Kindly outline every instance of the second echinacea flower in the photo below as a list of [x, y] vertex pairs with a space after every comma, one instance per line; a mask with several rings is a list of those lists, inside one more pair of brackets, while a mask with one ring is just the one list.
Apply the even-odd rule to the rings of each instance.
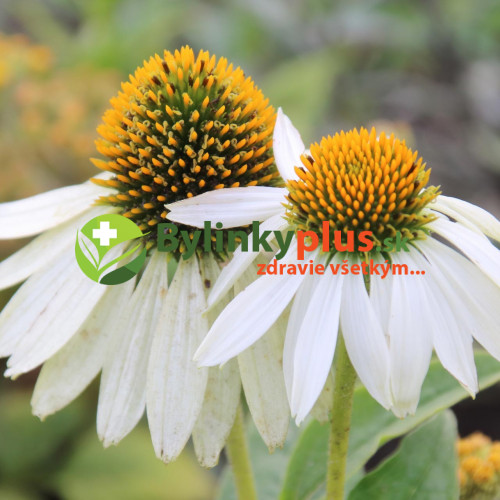
[[[338, 265], [343, 259], [355, 265], [371, 257], [375, 263], [386, 261], [415, 271], [406, 275], [381, 277], [358, 274], [293, 275], [265, 276], [252, 283], [230, 303], [216, 321], [195, 355], [201, 366], [222, 364], [250, 346], [265, 333], [292, 302], [283, 357], [285, 381], [292, 413], [299, 423], [307, 416], [322, 390], [330, 372], [338, 339], [345, 342], [348, 355], [359, 377], [373, 397], [382, 405], [402, 417], [415, 411], [433, 349], [445, 368], [473, 395], [478, 391], [472, 344], [473, 337], [496, 358], [500, 360], [500, 343], [497, 330], [500, 319], [500, 253], [488, 238], [500, 241], [500, 223], [489, 213], [464, 201], [439, 195], [437, 188], [427, 186], [430, 172], [420, 158], [399, 140], [362, 129], [325, 138], [306, 151], [300, 136], [287, 117], [279, 111], [274, 134], [274, 151], [279, 170], [286, 183], [281, 201], [275, 201], [278, 188], [249, 188], [210, 193], [169, 206], [169, 219], [201, 227], [204, 221], [222, 222], [225, 227], [248, 224], [260, 217], [270, 229], [309, 230], [322, 236], [323, 222], [327, 220], [332, 231], [350, 232], [372, 231], [375, 249], [369, 254], [313, 251], [309, 257], [317, 263]], [[208, 300], [213, 305], [256, 256], [240, 250], [221, 276]], [[384, 240], [399, 234], [407, 239], [409, 251], [385, 253], [382, 248]], [[295, 240], [281, 264], [298, 264]]]

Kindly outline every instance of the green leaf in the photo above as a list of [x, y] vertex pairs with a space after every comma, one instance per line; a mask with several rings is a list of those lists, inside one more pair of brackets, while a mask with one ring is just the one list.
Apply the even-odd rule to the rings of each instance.
[[[434, 359], [431, 363], [430, 368], [423, 386], [419, 405], [415, 415], [404, 419], [398, 419], [390, 412], [381, 407], [368, 393], [364, 387], [358, 387], [355, 392], [353, 414], [347, 463], [347, 479], [358, 472], [381, 445], [393, 438], [403, 435], [431, 416], [467, 397], [467, 393], [452, 376], [447, 373], [438, 360]], [[313, 421], [305, 430], [299, 439], [288, 467], [284, 487], [281, 494], [281, 500], [303, 500], [313, 498], [313, 494], [323, 488], [325, 482], [329, 428], [327, 424], [323, 426]], [[483, 351], [478, 351], [475, 355], [480, 390], [500, 381], [500, 363]]]
[[434, 417], [404, 438], [398, 451], [375, 470], [367, 474], [358, 484], [349, 496], [349, 500], [384, 500], [388, 498], [392, 500], [454, 500], [458, 498], [459, 494], [457, 471], [458, 464], [455, 445], [457, 434], [456, 420], [452, 412], [448, 410]]
[[329, 425], [323, 425], [316, 421], [312, 421], [305, 429], [299, 438], [298, 443], [291, 458], [287, 471], [284, 486], [280, 498], [284, 500], [309, 498], [323, 485], [326, 473], [327, 451], [328, 451]]
[[[256, 482], [258, 498], [263, 499], [274, 499], [278, 498], [285, 475], [287, 464], [298, 437], [298, 430], [296, 426], [292, 424], [289, 429], [288, 436], [283, 448], [275, 450], [271, 455], [263, 442], [254, 425], [247, 426], [247, 436], [250, 454], [254, 475]], [[229, 467], [227, 467], [223, 476], [217, 500], [237, 500], [233, 476]]]

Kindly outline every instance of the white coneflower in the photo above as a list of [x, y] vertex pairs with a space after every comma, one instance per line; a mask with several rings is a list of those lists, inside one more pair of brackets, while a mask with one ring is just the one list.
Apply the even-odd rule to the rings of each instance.
[[[214, 466], [233, 424], [240, 396], [240, 370], [249, 407], [262, 436], [271, 449], [284, 443], [290, 416], [281, 368], [284, 333], [277, 326], [273, 336], [236, 362], [231, 362], [223, 369], [199, 369], [191, 359], [215, 317], [202, 315], [206, 307], [206, 296], [216, 280], [228, 252], [197, 248], [192, 258], [183, 259], [183, 246], [167, 254], [156, 250], [156, 225], [166, 219], [165, 202], [181, 200], [209, 190], [239, 186], [274, 185], [281, 182], [272, 155], [272, 134], [276, 113], [251, 80], [239, 69], [202, 51], [197, 56], [188, 48], [151, 58], [140, 67], [111, 102], [112, 107], [104, 116], [97, 147], [105, 159], [94, 160], [95, 165], [107, 172], [81, 185], [62, 188], [24, 200], [0, 204], [0, 239], [12, 239], [44, 233], [0, 264], [0, 290], [26, 280], [0, 315], [0, 356], [10, 356], [6, 375], [14, 378], [43, 364], [32, 399], [33, 412], [43, 418], [70, 403], [102, 370], [97, 417], [97, 431], [105, 445], [117, 443], [135, 427], [146, 409], [156, 454], [167, 462], [176, 458], [192, 433], [197, 456], [203, 465]], [[141, 279], [110, 287], [90, 281], [77, 267], [74, 251], [76, 231], [96, 215], [118, 212], [136, 223], [145, 233], [149, 258]], [[167, 260], [178, 261], [175, 273], [167, 276]], [[265, 358], [255, 362], [265, 350]]]
[[[298, 133], [279, 109], [274, 135], [274, 153], [279, 170], [286, 183], [286, 189], [267, 187], [233, 189], [210, 193], [169, 206], [169, 219], [197, 226], [207, 219], [228, 226], [266, 219], [267, 229], [308, 230], [323, 237], [323, 220], [328, 222], [332, 249], [335, 231], [352, 231], [358, 240], [361, 231], [372, 231], [374, 246], [372, 253], [311, 252], [306, 261], [297, 260], [297, 239], [280, 264], [299, 264], [314, 259], [315, 264], [352, 265], [372, 258], [374, 264], [386, 263], [407, 266], [409, 275], [399, 276], [366, 276], [352, 273], [346, 274], [264, 276], [249, 286], [229, 304], [215, 322], [196, 354], [200, 366], [212, 366], [226, 362], [261, 338], [280, 316], [288, 304], [292, 303], [284, 351], [284, 371], [291, 410], [299, 423], [304, 419], [320, 394], [331, 368], [338, 335], [342, 335], [350, 359], [359, 377], [374, 398], [399, 416], [414, 412], [433, 349], [446, 369], [473, 395], [478, 389], [472, 345], [473, 337], [496, 358], [500, 360], [500, 252], [487, 237], [500, 241], [500, 223], [489, 213], [464, 201], [439, 195], [437, 188], [426, 186], [430, 172], [420, 158], [399, 140], [362, 129], [325, 138], [306, 151]], [[230, 265], [223, 271], [208, 301], [212, 305], [257, 254], [239, 251]], [[408, 250], [384, 252], [384, 240], [398, 235], [407, 239]]]

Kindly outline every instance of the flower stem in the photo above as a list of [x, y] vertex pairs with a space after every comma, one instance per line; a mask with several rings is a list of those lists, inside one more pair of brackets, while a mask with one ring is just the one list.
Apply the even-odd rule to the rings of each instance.
[[327, 500], [344, 500], [346, 466], [354, 389], [356, 378], [356, 372], [351, 364], [342, 335], [339, 331], [339, 337], [335, 370], [332, 416], [329, 443], [329, 451], [327, 469]]
[[244, 425], [243, 412], [241, 406], [237, 412], [234, 424], [226, 444], [226, 450], [230, 464], [231, 464], [236, 486], [238, 500], [257, 500], [257, 496], [253, 474], [246, 438]]

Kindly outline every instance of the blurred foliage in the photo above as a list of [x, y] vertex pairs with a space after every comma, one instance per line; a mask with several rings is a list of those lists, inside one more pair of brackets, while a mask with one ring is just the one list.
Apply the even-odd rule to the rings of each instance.
[[[322, 134], [376, 122], [390, 129], [393, 122], [402, 125], [433, 169], [434, 183], [442, 183], [446, 192], [479, 202], [497, 213], [500, 164], [500, 7], [498, 0], [424, 0], [347, 0], [331, 2], [326, 0], [168, 0], [3, 0], [0, 4], [0, 30], [7, 34], [24, 33], [33, 43], [32, 52], [41, 51], [42, 57], [28, 56], [27, 69], [9, 84], [16, 92], [2, 92], [4, 101], [13, 103], [2, 111], [2, 137], [18, 119], [19, 127], [12, 135], [25, 142], [12, 147], [8, 167], [12, 161], [19, 171], [28, 170], [22, 179], [28, 192], [81, 179], [91, 171], [86, 159], [92, 147], [92, 135], [109, 98], [116, 92], [118, 79], [124, 78], [153, 53], [176, 48], [185, 43], [228, 57], [251, 74], [276, 106], [282, 106], [300, 128], [306, 142], [319, 139]], [[24, 193], [15, 182], [0, 197], [16, 197]], [[33, 85], [18, 85], [19, 81], [32, 80], [41, 69], [48, 81], [37, 79]], [[13, 58], [3, 49], [0, 75], [11, 72], [1, 68]], [[47, 170], [48, 179], [28, 169]], [[23, 144], [23, 162], [16, 153]], [[40, 131], [40, 124], [47, 122], [47, 130]], [[10, 169], [3, 166], [2, 179]], [[38, 154], [32, 156], [31, 143]]]
[[77, 446], [75, 454], [58, 475], [55, 482], [63, 498], [75, 500], [107, 500], [111, 499], [134, 500], [141, 498], [155, 500], [170, 498], [177, 500], [205, 500], [213, 495], [215, 479], [210, 473], [200, 468], [192, 452], [185, 453], [175, 462], [167, 466], [157, 459], [152, 452], [149, 433], [147, 426], [141, 426], [127, 438], [120, 445], [103, 451], [101, 444], [96, 440], [94, 432], [83, 436]]
[[[500, 215], [500, 2], [493, 0], [280, 0], [0, 0], [0, 203], [85, 179], [95, 171], [87, 157], [94, 155], [95, 129], [112, 96], [118, 92], [120, 82], [150, 55], [187, 44], [225, 56], [251, 74], [276, 107], [282, 106], [301, 131], [306, 144], [336, 130], [376, 124], [377, 128], [398, 133], [419, 150], [433, 170], [431, 179], [447, 194], [461, 196]], [[165, 469], [154, 457], [147, 431], [142, 427], [115, 449], [103, 452], [90, 426], [94, 420], [93, 406], [73, 406], [42, 424], [29, 415], [27, 400], [33, 377], [22, 384], [1, 384], [0, 489], [1, 499], [54, 498], [80, 498], [88, 490], [87, 498], [137, 498], [139, 480], [147, 490], [140, 498], [196, 499], [209, 497], [214, 477], [195, 467], [188, 452], [177, 464]], [[0, 242], [1, 259], [25, 242]], [[13, 291], [0, 293], [0, 309]], [[178, 488], [179, 477], [184, 484], [184, 498]]]
[[51, 490], [52, 475], [57, 472], [69, 455], [73, 447], [74, 436], [87, 427], [86, 422], [88, 418], [80, 401], [42, 424], [29, 413], [29, 403], [28, 394], [20, 392], [2, 393], [2, 410], [0, 414], [0, 434], [1, 438], [0, 453], [0, 499], [4, 488], [8, 488], [12, 491], [18, 490], [19, 495], [25, 494], [29, 496], [41, 491], [47, 492]]
[[0, 35], [0, 52], [3, 56], [0, 60], [0, 100], [2, 107], [0, 114], [2, 129], [0, 140], [3, 164], [1, 174], [0, 197], [19, 198], [48, 188], [83, 181], [92, 171], [87, 158], [94, 153], [95, 126], [110, 96], [115, 92], [120, 80], [119, 72], [112, 70], [99, 70], [81, 65], [69, 68], [54, 67], [53, 52], [46, 46], [30, 44], [24, 36], [17, 35], [11, 36]]
[[141, 425], [117, 447], [103, 449], [95, 434], [94, 416], [81, 399], [42, 423], [29, 413], [29, 393], [19, 391], [3, 393], [0, 414], [0, 499], [5, 500], [58, 499], [129, 500], [143, 499], [206, 500], [214, 494], [215, 476], [199, 467], [191, 450], [184, 453], [179, 460], [167, 467], [154, 456], [147, 426]]

